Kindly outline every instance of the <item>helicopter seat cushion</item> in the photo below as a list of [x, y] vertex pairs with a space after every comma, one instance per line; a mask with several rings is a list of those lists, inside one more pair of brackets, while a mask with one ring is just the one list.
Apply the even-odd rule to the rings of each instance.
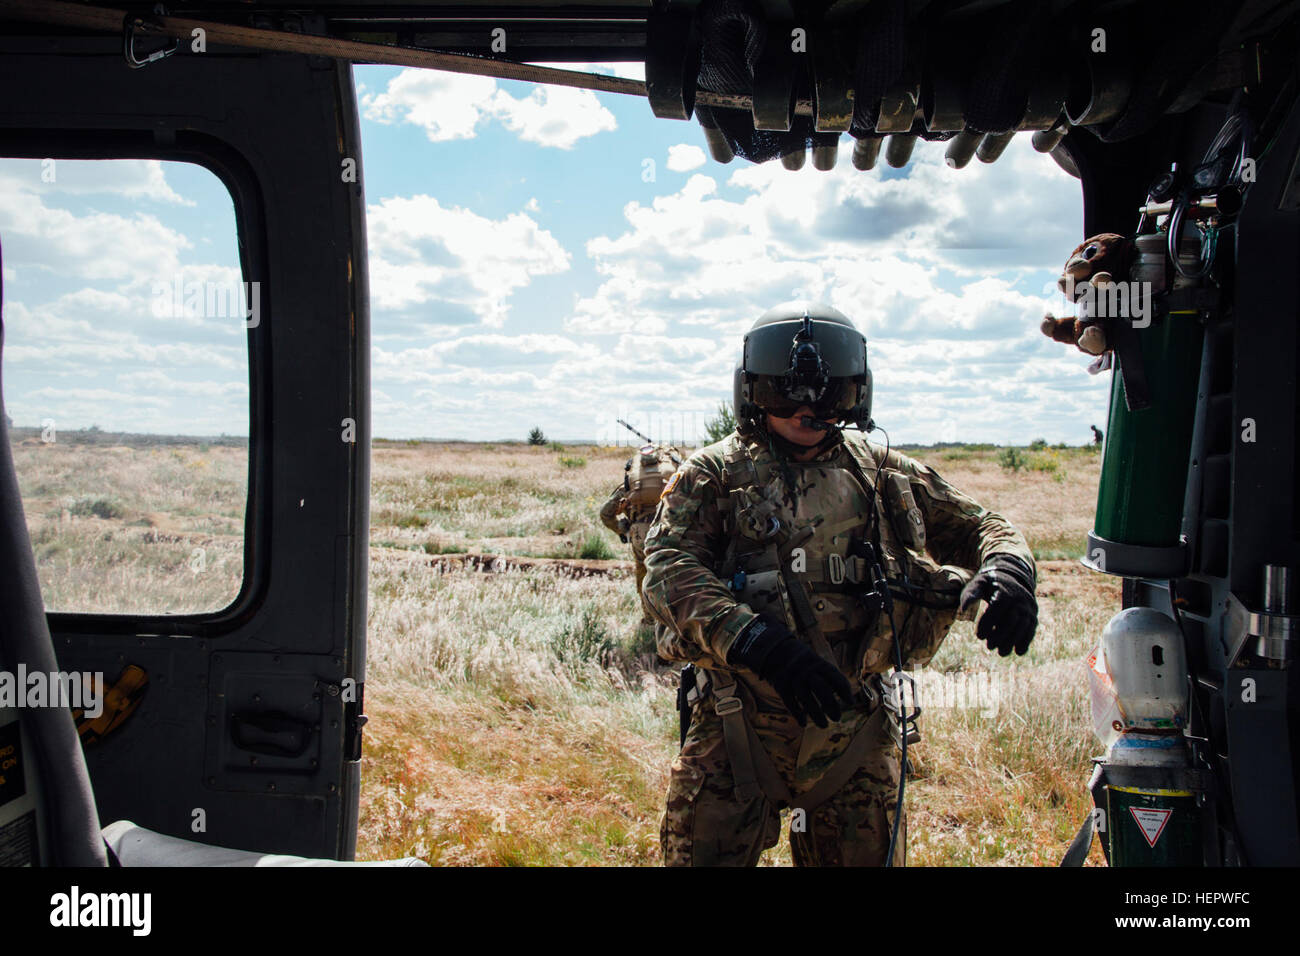
[[415, 857], [369, 862], [353, 862], [264, 853], [214, 846], [157, 833], [123, 819], [103, 828], [103, 836], [111, 851], [123, 867], [328, 867], [351, 866], [386, 867], [421, 867], [429, 865]]

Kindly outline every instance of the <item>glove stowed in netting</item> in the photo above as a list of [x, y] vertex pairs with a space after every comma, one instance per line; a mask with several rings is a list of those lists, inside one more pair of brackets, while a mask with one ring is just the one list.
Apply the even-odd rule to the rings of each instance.
[[824, 660], [808, 646], [800, 641], [783, 624], [760, 615], [740, 633], [727, 654], [727, 663], [747, 667], [775, 689], [792, 715], [802, 727], [810, 717], [819, 728], [828, 727], [828, 719], [837, 720], [842, 716], [841, 701], [847, 706], [853, 703], [853, 688], [838, 668]]
[[983, 568], [964, 587], [960, 597], [960, 609], [964, 610], [980, 598], [989, 603], [977, 626], [977, 637], [985, 642], [990, 650], [996, 649], [1001, 656], [1008, 656], [1013, 649], [1019, 655], [1025, 654], [1035, 634], [1038, 618], [1038, 609], [1034, 594], [1035, 582], [1033, 571], [1023, 560], [1013, 555], [999, 554], [991, 557]]

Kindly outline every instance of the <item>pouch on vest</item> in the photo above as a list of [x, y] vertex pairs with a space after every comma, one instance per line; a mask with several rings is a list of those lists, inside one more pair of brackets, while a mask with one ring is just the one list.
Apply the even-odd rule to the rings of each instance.
[[898, 471], [890, 470], [885, 472], [885, 483], [889, 504], [891, 523], [900, 542], [913, 551], [921, 552], [925, 550], [926, 540], [926, 531], [923, 517], [912, 490], [910, 481], [906, 475]]
[[734, 594], [738, 601], [747, 605], [756, 613], [763, 614], [780, 621], [788, 627], [793, 625], [789, 599], [785, 591], [785, 584], [779, 569], [745, 573], [743, 587]]

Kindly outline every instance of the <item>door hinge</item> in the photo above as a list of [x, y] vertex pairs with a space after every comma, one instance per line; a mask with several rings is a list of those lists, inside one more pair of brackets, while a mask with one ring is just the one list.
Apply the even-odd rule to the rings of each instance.
[[355, 700], [345, 701], [344, 706], [345, 735], [344, 748], [344, 757], [346, 761], [356, 761], [361, 758], [362, 748], [362, 732], [368, 718], [363, 712], [363, 700], [364, 684], [359, 682], [355, 686]]

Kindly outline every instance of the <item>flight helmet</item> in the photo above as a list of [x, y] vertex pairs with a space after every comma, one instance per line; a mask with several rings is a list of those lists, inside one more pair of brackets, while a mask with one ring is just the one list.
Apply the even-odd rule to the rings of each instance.
[[762, 315], [745, 335], [741, 355], [734, 374], [734, 412], [739, 425], [761, 425], [764, 412], [787, 418], [804, 404], [812, 409], [814, 417], [871, 430], [872, 378], [867, 359], [865, 338], [844, 314], [824, 303], [793, 301], [774, 307]]

